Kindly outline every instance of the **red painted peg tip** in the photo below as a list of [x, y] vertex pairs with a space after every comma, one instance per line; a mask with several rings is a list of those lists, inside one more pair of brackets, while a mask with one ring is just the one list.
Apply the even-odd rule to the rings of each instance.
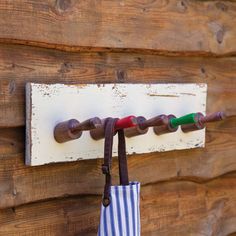
[[116, 131], [120, 129], [124, 129], [136, 126], [137, 124], [137, 120], [135, 116], [131, 115], [132, 116], [129, 116], [122, 118], [117, 121], [115, 125], [115, 129]]

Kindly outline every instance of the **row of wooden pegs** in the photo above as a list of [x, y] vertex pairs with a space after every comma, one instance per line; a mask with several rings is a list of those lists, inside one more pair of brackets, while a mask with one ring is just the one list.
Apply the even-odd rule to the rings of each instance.
[[[149, 128], [153, 126], [153, 130], [156, 135], [160, 135], [177, 131], [180, 126], [184, 133], [191, 132], [205, 128], [206, 123], [219, 121], [225, 118], [225, 112], [216, 112], [205, 116], [199, 112], [197, 113], [192, 113], [181, 117], [177, 117], [173, 115], [161, 115], [148, 119], [142, 116], [130, 116], [123, 118], [117, 120], [115, 127], [114, 133], [120, 129], [124, 129], [125, 135], [128, 138], [140, 135], [146, 134]], [[71, 119], [57, 124], [54, 130], [54, 135], [55, 139], [58, 143], [62, 143], [80, 138], [83, 131], [90, 131], [90, 135], [94, 140], [98, 140], [103, 139], [105, 135], [104, 130], [104, 124], [106, 119], [100, 119], [97, 116], [80, 123], [77, 119]]]

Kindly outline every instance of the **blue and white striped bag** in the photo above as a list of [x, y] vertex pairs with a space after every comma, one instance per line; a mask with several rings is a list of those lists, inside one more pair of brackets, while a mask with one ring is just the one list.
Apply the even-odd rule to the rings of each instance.
[[106, 181], [104, 189], [103, 200], [101, 208], [100, 223], [98, 231], [98, 236], [140, 236], [140, 182], [129, 182], [128, 178], [127, 159], [126, 160], [125, 141], [123, 129], [118, 131], [119, 142], [118, 147], [119, 172], [120, 178], [120, 185], [116, 186], [111, 186], [111, 175], [110, 171], [111, 167], [112, 152], [113, 136], [113, 130], [116, 119], [108, 118], [105, 123], [105, 138], [104, 159], [104, 163], [102, 167], [103, 173], [106, 177]]
[[140, 187], [140, 183], [136, 182], [130, 182], [129, 186], [111, 186], [111, 201], [109, 206], [104, 207], [102, 203], [101, 209], [100, 224], [98, 234], [98, 236], [140, 236], [140, 222], [139, 201]]

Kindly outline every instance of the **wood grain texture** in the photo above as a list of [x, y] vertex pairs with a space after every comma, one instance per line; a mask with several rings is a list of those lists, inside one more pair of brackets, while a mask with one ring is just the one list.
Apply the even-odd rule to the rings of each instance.
[[225, 236], [236, 231], [236, 217], [235, 206], [236, 202], [235, 193], [235, 177], [229, 177], [214, 180], [204, 184], [197, 184], [184, 181], [182, 182], [167, 182], [155, 185], [151, 185], [145, 188], [142, 193], [142, 203], [141, 208], [143, 231], [143, 235], [180, 236], [184, 235]]
[[[154, 235], [167, 236], [188, 236], [226, 236], [231, 233], [236, 232], [236, 175], [233, 174], [202, 184], [195, 183], [187, 181], [167, 182], [146, 186], [141, 188], [141, 214], [142, 236], [150, 236]], [[5, 209], [0, 211], [0, 235], [10, 235], [12, 236], [25, 235], [29, 236], [34, 235], [41, 236], [48, 235], [52, 236], [71, 235], [96, 235], [99, 220], [99, 216], [101, 196], [85, 196], [83, 197], [69, 198], [36, 203], [14, 208]]]
[[12, 42], [71, 50], [79, 50], [84, 47], [88, 49], [95, 48], [141, 49], [154, 50], [163, 53], [167, 52], [207, 54], [230, 54], [236, 52], [236, 30], [234, 26], [236, 15], [236, 3], [233, 1], [214, 1], [174, 0], [170, 1], [166, 0], [118, 1], [107, 0], [95, 1], [91, 0], [87, 1], [65, 0], [49, 0], [42, 2], [35, 0], [27, 1], [11, 0], [9, 1], [3, 1], [0, 6], [0, 21], [1, 27], [0, 38], [2, 42]]
[[24, 128], [22, 127], [17, 127], [19, 128], [10, 129], [4, 128], [0, 129], [0, 157], [3, 158], [7, 158], [12, 155], [18, 154], [23, 152], [24, 148]]
[[[0, 42], [22, 44], [18, 45], [0, 44], [0, 127], [8, 127], [0, 130], [0, 235], [17, 236], [21, 235], [32, 236], [96, 235], [99, 218], [100, 200], [104, 181], [101, 171], [102, 160], [94, 160], [27, 168], [24, 164], [25, 82], [58, 83], [152, 83], [208, 83], [208, 96], [207, 111], [212, 112], [224, 109], [232, 118], [219, 123], [208, 125], [206, 148], [163, 153], [130, 156], [128, 161], [131, 179], [142, 181], [141, 196], [142, 236], [236, 236], [236, 162], [235, 158], [236, 136], [236, 104], [236, 57], [236, 29], [235, 25], [236, 13], [236, 1], [157, 0], [123, 1], [103, 0], [99, 1], [53, 0], [42, 1], [30, 0], [10, 0], [0, 2]], [[117, 183], [118, 162], [114, 161], [113, 171], [114, 175], [114, 183]], [[39, 47], [61, 49], [69, 52], [50, 49], [44, 49]]]
[[224, 109], [230, 115], [236, 115], [236, 82], [235, 78], [236, 70], [236, 58], [232, 57], [223, 58], [181, 57], [169, 57], [140, 54], [110, 53], [67, 53], [54, 50], [45, 50], [32, 47], [20, 46], [0, 45], [0, 89], [1, 93], [0, 100], [0, 127], [22, 126], [25, 122], [25, 82], [52, 83], [64, 83], [68, 84], [77, 83], [112, 83], [116, 82], [139, 83], [208, 83], [208, 95], [207, 108], [208, 112], [212, 112]]
[[[0, 156], [0, 208], [6, 208], [46, 199], [55, 198], [71, 195], [86, 194], [101, 194], [104, 183], [104, 177], [101, 172], [102, 159], [59, 164], [53, 164], [35, 167], [26, 167], [24, 164], [24, 151], [22, 144], [24, 141], [24, 135], [21, 129], [14, 131], [18, 141], [12, 136], [13, 130], [7, 129], [9, 140], [2, 148], [6, 152]], [[236, 126], [235, 119], [232, 118], [216, 124], [210, 124], [207, 129], [206, 144], [206, 148], [179, 151], [171, 152], [155, 153], [144, 155], [133, 155], [128, 157], [129, 172], [131, 180], [139, 180], [143, 185], [170, 180], [190, 180], [198, 182], [202, 182], [225, 174], [236, 170], [235, 148], [236, 142]], [[113, 166], [114, 183], [117, 183], [118, 177], [118, 170], [117, 161], [115, 160]], [[7, 137], [5, 132], [3, 137]], [[15, 143], [13, 147], [9, 145]], [[6, 147], [12, 147], [7, 149]]]

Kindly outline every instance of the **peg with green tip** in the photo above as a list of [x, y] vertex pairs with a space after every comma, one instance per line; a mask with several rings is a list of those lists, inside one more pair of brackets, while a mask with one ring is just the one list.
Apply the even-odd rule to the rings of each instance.
[[224, 112], [220, 111], [220, 112], [211, 113], [211, 114], [205, 116], [201, 113], [197, 113], [197, 118], [196, 116], [197, 122], [193, 124], [187, 124], [181, 125], [181, 128], [183, 132], [189, 132], [204, 129], [206, 125], [205, 125], [206, 123], [220, 121], [226, 118], [226, 114]]
[[155, 127], [154, 126], [154, 130], [155, 134], [159, 135], [167, 133], [169, 133], [177, 131], [178, 127], [179, 126], [185, 124], [193, 124], [197, 122], [197, 113], [193, 113], [177, 118], [173, 115], [172, 114], [168, 116], [169, 120], [168, 124], [166, 125]]
[[170, 126], [174, 128], [176, 128], [180, 125], [189, 124], [193, 124], [197, 122], [198, 121], [197, 118], [197, 113], [190, 113], [192, 114], [188, 114], [184, 116], [177, 118], [172, 118], [170, 121]]

